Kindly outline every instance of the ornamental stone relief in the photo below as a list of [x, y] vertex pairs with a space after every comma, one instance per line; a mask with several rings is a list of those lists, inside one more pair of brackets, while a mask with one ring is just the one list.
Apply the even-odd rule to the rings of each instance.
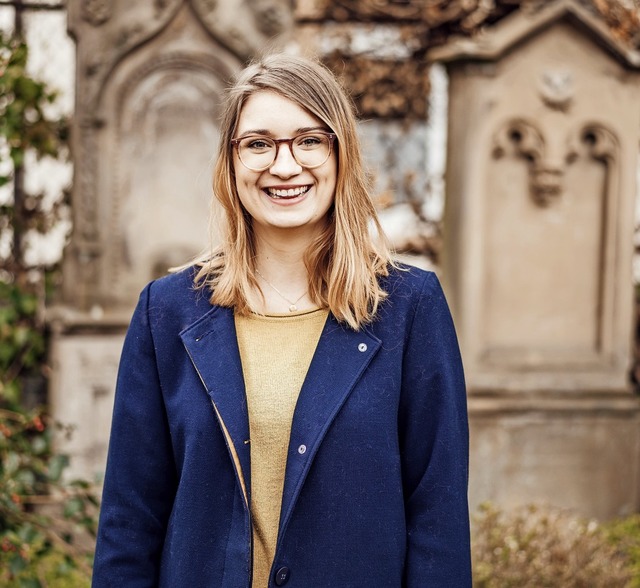
[[266, 35], [271, 36], [281, 33], [290, 24], [291, 18], [291, 13], [290, 9], [285, 3], [280, 0], [248, 0], [248, 4], [251, 8], [254, 14], [258, 29]]
[[[223, 74], [210, 66], [216, 62], [212, 58], [206, 63], [185, 55], [168, 54], [155, 62], [133, 72], [123, 85], [113, 105], [119, 121], [111, 149], [105, 153], [110, 162], [111, 178], [110, 214], [107, 223], [110, 240], [103, 262], [111, 285], [112, 294], [119, 300], [126, 300], [147, 281], [192, 257], [208, 242], [207, 214], [210, 196], [211, 157], [218, 140], [217, 118]], [[181, 153], [180, 164], [175, 166], [176, 155]]]
[[289, 31], [293, 25], [291, 4], [286, 0], [227, 0], [222, 4], [217, 0], [190, 0], [191, 5], [208, 31], [223, 44], [230, 49], [244, 62], [263, 49], [265, 45], [277, 45], [281, 40], [278, 36]]
[[170, 5], [171, 1], [172, 0], [155, 0], [155, 6], [156, 10], [160, 12], [164, 10]]
[[[577, 133], [571, 133], [566, 143], [568, 147], [563, 158], [552, 160], [548, 155], [547, 140], [538, 126], [534, 122], [520, 119], [507, 122], [494, 136], [492, 153], [495, 160], [510, 156], [521, 160], [528, 166], [529, 180], [528, 191], [534, 202], [541, 207], [547, 207], [562, 194], [566, 166], [571, 164], [581, 156], [586, 156], [610, 166], [616, 161], [618, 142], [613, 132], [596, 123], [586, 125]], [[555, 136], [550, 140], [558, 140]]]
[[586, 125], [577, 133], [572, 138], [569, 144], [568, 162], [571, 163], [582, 155], [590, 157], [595, 160], [611, 165], [617, 162], [619, 147], [619, 141], [614, 132], [601, 125], [594, 123]]
[[112, 14], [113, 3], [109, 0], [83, 0], [82, 9], [82, 15], [85, 21], [94, 26], [99, 26], [109, 20]]
[[569, 70], [559, 69], [561, 70], [546, 70], [540, 75], [539, 87], [540, 97], [547, 106], [551, 108], [566, 112], [574, 98], [575, 90], [573, 73]]
[[495, 135], [493, 143], [493, 158], [498, 159], [505, 157], [514, 157], [523, 161], [528, 166], [529, 174], [529, 192], [535, 203], [541, 206], [548, 206], [552, 200], [560, 195], [562, 188], [562, 170], [548, 165], [545, 156], [546, 142], [535, 123], [521, 119], [508, 122]]

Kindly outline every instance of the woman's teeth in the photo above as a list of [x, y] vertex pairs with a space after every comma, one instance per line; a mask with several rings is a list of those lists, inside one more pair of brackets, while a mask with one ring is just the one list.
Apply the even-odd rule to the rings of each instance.
[[301, 187], [290, 189], [281, 189], [267, 188], [266, 191], [268, 195], [272, 198], [294, 198], [299, 196], [305, 193], [309, 190], [310, 186]]

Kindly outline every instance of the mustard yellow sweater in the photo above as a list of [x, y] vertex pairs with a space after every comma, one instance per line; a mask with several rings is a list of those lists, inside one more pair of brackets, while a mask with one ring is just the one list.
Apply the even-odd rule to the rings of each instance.
[[235, 317], [235, 322], [247, 397], [250, 431], [251, 467], [251, 508], [253, 524], [253, 588], [264, 588], [268, 585], [269, 575], [276, 548], [287, 454], [293, 414], [300, 391], [329, 311], [321, 309], [315, 311], [273, 316], [252, 315]]

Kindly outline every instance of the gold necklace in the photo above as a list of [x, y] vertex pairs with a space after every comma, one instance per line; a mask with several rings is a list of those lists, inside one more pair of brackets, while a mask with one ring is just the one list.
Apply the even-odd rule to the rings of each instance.
[[298, 310], [297, 303], [306, 295], [307, 291], [306, 291], [299, 297], [294, 301], [292, 301], [278, 290], [274, 285], [269, 282], [261, 272], [256, 268], [255, 270], [258, 275], [283, 299], [289, 304], [289, 312], [295, 312]]

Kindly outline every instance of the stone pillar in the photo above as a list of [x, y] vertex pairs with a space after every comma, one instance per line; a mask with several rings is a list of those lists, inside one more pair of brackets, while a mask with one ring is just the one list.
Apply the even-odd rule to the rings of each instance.
[[639, 403], [628, 386], [632, 338], [632, 274], [633, 226], [640, 125], [640, 55], [621, 44], [595, 16], [575, 0], [561, 0], [541, 5], [536, 11], [518, 11], [475, 39], [454, 41], [429, 53], [431, 59], [446, 63], [450, 79], [449, 135], [443, 275], [459, 333], [467, 373], [472, 440], [471, 505], [488, 499], [506, 507], [533, 501], [573, 508], [581, 513], [604, 518], [638, 509], [638, 470], [640, 454]]
[[91, 475], [103, 471], [117, 365], [124, 334], [140, 289], [150, 280], [165, 273], [170, 266], [185, 263], [208, 245], [211, 236], [208, 222], [211, 186], [212, 159], [218, 143], [218, 118], [222, 91], [231, 76], [257, 51], [290, 28], [291, 18], [287, 0], [227, 0], [224, 4], [207, 0], [69, 0], [69, 29], [77, 44], [76, 107], [72, 135], [75, 175], [72, 199], [74, 230], [64, 258], [62, 299], [48, 312], [53, 331], [51, 401], [54, 418], [77, 429], [69, 442], [60, 442], [73, 455], [72, 474]]

